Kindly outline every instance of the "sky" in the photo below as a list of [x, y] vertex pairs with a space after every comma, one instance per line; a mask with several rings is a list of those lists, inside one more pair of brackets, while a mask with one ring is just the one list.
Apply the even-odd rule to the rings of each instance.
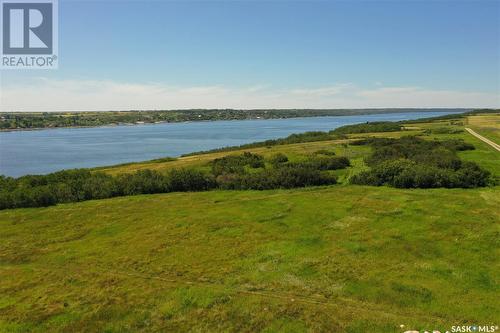
[[122, 1], [118, 0], [86, 1], [59, 0], [59, 68], [55, 70], [0, 70], [0, 111], [56, 111], [207, 108], [361, 108], [409, 107], [500, 107], [500, 1], [471, 0], [467, 1], [438, 0], [434, 1], [214, 1]]

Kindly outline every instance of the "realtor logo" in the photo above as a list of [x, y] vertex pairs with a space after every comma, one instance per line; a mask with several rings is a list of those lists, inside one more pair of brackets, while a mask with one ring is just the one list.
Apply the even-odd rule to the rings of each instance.
[[2, 56], [1, 69], [53, 68], [57, 68], [57, 22], [57, 0], [0, 0], [1, 16], [2, 20], [1, 47]]

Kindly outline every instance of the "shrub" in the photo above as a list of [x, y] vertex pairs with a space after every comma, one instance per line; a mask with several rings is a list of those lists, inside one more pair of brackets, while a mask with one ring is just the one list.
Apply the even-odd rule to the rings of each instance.
[[203, 172], [192, 169], [173, 169], [168, 173], [167, 177], [168, 187], [167, 186], [168, 192], [174, 192], [197, 191], [202, 191], [211, 189], [216, 187], [216, 183], [213, 177], [204, 174]]
[[4, 175], [0, 175], [0, 191], [8, 190], [12, 190], [16, 188], [17, 184], [17, 182], [14, 178], [5, 176]]
[[319, 170], [332, 170], [343, 169], [349, 166], [350, 166], [350, 162], [348, 158], [343, 156], [338, 157], [319, 158], [312, 161], [313, 166]]
[[475, 148], [472, 144], [464, 142], [462, 139], [454, 139], [450, 140], [443, 141], [443, 145], [447, 148], [454, 151], [459, 151], [474, 150]]
[[248, 152], [246, 152], [240, 155], [231, 155], [216, 159], [211, 162], [212, 172], [215, 176], [222, 175], [220, 174], [244, 173], [245, 166], [249, 167], [254, 168], [264, 167], [264, 159], [261, 155], [255, 154]]
[[0, 206], [3, 209], [7, 208], [30, 207], [38, 207], [47, 206], [55, 204], [57, 199], [48, 186], [44, 185], [29, 189], [19, 188], [11, 192], [2, 192], [0, 196], [1, 201]]
[[324, 171], [328, 170], [332, 170], [343, 169], [350, 166], [350, 162], [348, 158], [342, 156], [336, 157], [338, 156], [328, 157], [319, 156], [317, 157], [311, 157], [306, 160], [292, 163], [288, 163], [286, 166], [290, 167], [303, 168], [307, 168]]
[[285, 154], [281, 153], [277, 153], [272, 156], [271, 156], [269, 160], [271, 164], [275, 166], [288, 162], [288, 158]]
[[384, 132], [401, 131], [401, 125], [397, 123], [391, 122], [366, 122], [366, 123], [350, 125], [343, 126], [331, 131], [330, 130], [330, 134], [348, 134], [363, 133]]
[[318, 170], [302, 167], [281, 167], [283, 168], [265, 170], [261, 172], [247, 175], [241, 179], [240, 189], [250, 189], [261, 190], [283, 188], [287, 189], [292, 188], [311, 186], [327, 185], [336, 183], [336, 179], [333, 175], [329, 175], [322, 173]]
[[[166, 177], [157, 171], [149, 170], [140, 170], [134, 173], [119, 175], [116, 179], [116, 193], [120, 195], [126, 195], [147, 194], [168, 192], [169, 188], [169, 185]], [[111, 184], [108, 188], [111, 194], [114, 192]]]
[[0, 209], [23, 207], [37, 207], [53, 205], [59, 203], [108, 198], [117, 196], [156, 193], [162, 193], [174, 191], [199, 191], [214, 188], [216, 184], [213, 178], [198, 171], [189, 169], [173, 170], [166, 175], [152, 170], [141, 170], [134, 173], [120, 175], [115, 177], [99, 172], [91, 172], [87, 170], [71, 170], [58, 172], [46, 175], [34, 176], [26, 176], [16, 179], [5, 177], [0, 178]]
[[488, 183], [490, 174], [489, 171], [483, 169], [473, 162], [463, 162], [462, 167], [458, 170], [456, 175], [457, 181], [460, 187], [467, 188], [479, 187], [486, 186]]
[[427, 134], [456, 134], [461, 133], [464, 131], [462, 129], [454, 127], [439, 127], [435, 128], [430, 128], [425, 130], [424, 133]]
[[237, 174], [224, 174], [217, 176], [216, 181], [217, 185], [220, 189], [227, 190], [232, 190], [243, 189], [242, 184], [243, 178], [244, 176]]
[[325, 149], [321, 149], [319, 150], [314, 152], [315, 155], [321, 155], [332, 156], [336, 155], [334, 151], [329, 150]]
[[358, 184], [373, 185], [378, 186], [386, 184], [394, 185], [394, 179], [399, 175], [405, 170], [415, 167], [415, 163], [407, 159], [399, 159], [395, 160], [391, 160], [385, 161], [374, 167], [370, 171], [366, 171], [352, 177], [351, 179], [351, 183]]
[[365, 161], [372, 169], [351, 177], [350, 182], [356, 184], [373, 185], [377, 186], [386, 185], [403, 188], [427, 188], [444, 187], [448, 188], [457, 187], [467, 188], [471, 187], [486, 186], [489, 181], [490, 173], [472, 162], [463, 162], [456, 156], [456, 151], [473, 149], [473, 146], [460, 140], [428, 141], [413, 137], [406, 137], [399, 139], [371, 139], [370, 144], [373, 148], [373, 152]]

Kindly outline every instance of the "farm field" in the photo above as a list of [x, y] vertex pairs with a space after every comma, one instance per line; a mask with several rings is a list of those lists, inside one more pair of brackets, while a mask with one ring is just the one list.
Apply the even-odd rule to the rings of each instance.
[[[454, 325], [498, 325], [499, 257], [500, 186], [471, 189], [400, 189], [346, 184], [349, 178], [367, 168], [364, 161], [371, 148], [346, 144], [368, 136], [395, 137], [417, 134], [426, 139], [460, 138], [477, 148], [457, 153], [463, 159], [475, 162], [492, 173], [494, 179], [500, 179], [500, 153], [463, 130], [466, 125], [495, 141], [496, 130], [482, 130], [496, 123], [497, 115], [469, 117], [466, 122], [457, 119], [405, 124], [405, 131], [352, 134], [343, 139], [244, 149], [267, 157], [279, 152], [298, 160], [321, 149], [326, 149], [351, 158], [352, 167], [334, 171], [340, 179], [338, 185], [286, 190], [250, 191], [221, 191], [142, 195], [64, 204], [43, 208], [11, 209], [0, 211], [0, 332], [352, 332], [402, 332], [408, 329], [447, 331]], [[136, 163], [98, 169], [114, 175], [144, 169], [163, 171], [186, 166], [203, 169], [215, 158], [242, 151], [212, 153], [178, 158], [174, 160]]]
[[471, 116], [467, 117], [466, 125], [481, 135], [489, 139], [498, 144], [500, 141], [500, 116], [497, 114], [490, 114], [492, 115], [487, 115]]

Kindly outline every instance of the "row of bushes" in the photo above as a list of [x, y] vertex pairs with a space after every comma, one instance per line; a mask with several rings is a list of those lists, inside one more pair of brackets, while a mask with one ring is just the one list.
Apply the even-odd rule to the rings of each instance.
[[450, 127], [443, 127], [429, 128], [423, 131], [425, 132], [422, 133], [429, 134], [458, 134], [463, 132], [463, 130], [459, 128], [452, 126], [448, 126]]
[[401, 125], [397, 123], [393, 122], [389, 122], [369, 122], [351, 125], [347, 125], [337, 128], [329, 132], [332, 134], [346, 134], [367, 133], [382, 132], [386, 132], [401, 131]]
[[0, 176], [0, 209], [24, 207], [36, 207], [53, 205], [58, 203], [73, 202], [95, 199], [99, 199], [129, 195], [186, 191], [202, 191], [217, 187], [214, 177], [192, 169], [175, 169], [166, 174], [150, 170], [143, 170], [130, 174], [126, 174], [114, 177], [100, 172], [91, 172], [87, 170], [73, 170], [63, 171], [47, 175], [21, 177], [16, 179]]
[[[308, 158], [298, 161], [293, 162], [289, 161], [287, 156], [282, 153], [278, 153], [272, 156], [267, 160], [273, 168], [277, 168], [285, 166], [289, 168], [304, 168], [322, 171], [342, 169], [351, 165], [349, 159], [343, 156], [335, 156], [334, 152], [328, 151], [318, 151]], [[211, 162], [211, 169], [214, 176], [218, 176], [224, 174], [245, 174], [250, 169], [264, 168], [266, 167], [264, 158], [260, 155], [246, 152], [241, 155], [231, 155], [216, 159]]]
[[26, 176], [15, 179], [8, 177], [0, 176], [0, 209], [24, 207], [36, 207], [53, 205], [59, 203], [73, 202], [130, 195], [174, 192], [203, 191], [217, 188], [226, 189], [253, 189], [258, 190], [282, 188], [290, 188], [333, 184], [337, 182], [334, 176], [322, 171], [343, 168], [349, 165], [349, 160], [343, 157], [313, 157], [301, 162], [289, 162], [287, 156], [283, 154], [277, 154], [270, 158], [267, 164], [262, 156], [250, 153], [228, 156], [212, 161], [210, 172], [205, 172], [194, 169], [174, 169], [166, 173], [162, 173], [151, 170], [143, 170], [130, 174], [125, 174], [113, 176], [100, 172], [93, 172], [83, 169], [67, 170], [46, 175]]
[[236, 173], [240, 174], [245, 172], [245, 167], [256, 168], [261, 168], [265, 166], [263, 157], [257, 154], [253, 154], [249, 152], [246, 152], [240, 155], [231, 155], [216, 159], [211, 162], [212, 173], [216, 176], [226, 173]]
[[335, 170], [347, 168], [350, 164], [349, 159], [343, 156], [334, 157], [323, 157], [311, 158], [304, 161], [289, 163], [288, 162], [288, 166], [292, 167], [301, 168], [309, 168], [322, 171], [331, 170]]
[[407, 159], [401, 159], [393, 161], [386, 161], [368, 171], [356, 175], [351, 178], [351, 183], [356, 184], [371, 185], [375, 186], [388, 185], [399, 188], [437, 188], [441, 187], [450, 188], [469, 188], [486, 186], [488, 183], [489, 172], [480, 168], [477, 164], [470, 162], [463, 162], [460, 168], [456, 169], [441, 168], [434, 166], [419, 164]]
[[267, 161], [270, 165], [266, 165], [264, 158], [258, 155], [247, 152], [241, 155], [234, 155], [228, 156], [212, 161], [212, 172], [216, 178], [217, 185], [223, 189], [252, 189], [259, 190], [279, 188], [289, 188], [336, 184], [336, 176], [322, 171], [335, 170], [345, 168], [350, 165], [350, 161], [344, 157], [331, 156], [329, 151], [327, 156], [319, 153], [300, 161], [291, 162], [285, 154], [278, 153], [270, 157]]
[[409, 136], [398, 139], [382, 138], [374, 138], [366, 139], [365, 142], [373, 147], [373, 153], [364, 161], [370, 166], [375, 166], [387, 160], [394, 160], [404, 158], [412, 160], [418, 163], [435, 165], [439, 167], [447, 167], [452, 164], [456, 165], [461, 162], [455, 152], [460, 151], [473, 150], [474, 146], [461, 140], [456, 139], [443, 141], [431, 140], [426, 140], [413, 136]]
[[245, 190], [249, 189], [256, 190], [263, 190], [280, 188], [284, 188], [288, 189], [292, 188], [335, 184], [337, 180], [335, 176], [307, 167], [295, 167], [287, 165], [278, 168], [266, 169], [260, 172], [243, 174], [226, 174], [218, 176], [216, 180], [220, 189], [232, 189]]
[[372, 168], [351, 178], [351, 183], [377, 186], [386, 185], [402, 188], [435, 188], [439, 187], [454, 188], [468, 188], [486, 186], [489, 181], [490, 173], [472, 162], [465, 162], [459, 159], [455, 152], [474, 149], [472, 145], [459, 140], [434, 141], [424, 140], [417, 137], [404, 137], [400, 139], [380, 139], [374, 138], [356, 142], [359, 144], [370, 144], [373, 150], [371, 155], [365, 159], [366, 164]]

